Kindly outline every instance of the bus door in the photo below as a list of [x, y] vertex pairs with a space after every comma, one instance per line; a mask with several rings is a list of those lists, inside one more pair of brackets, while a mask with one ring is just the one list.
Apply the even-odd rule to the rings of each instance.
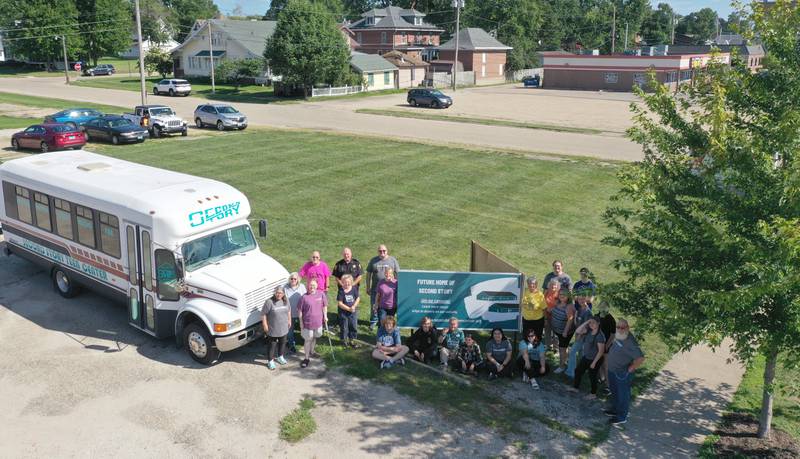
[[151, 229], [134, 223], [126, 222], [125, 229], [129, 270], [128, 307], [128, 320], [131, 325], [154, 334], [156, 329], [155, 318], [155, 293], [153, 266], [152, 234]]

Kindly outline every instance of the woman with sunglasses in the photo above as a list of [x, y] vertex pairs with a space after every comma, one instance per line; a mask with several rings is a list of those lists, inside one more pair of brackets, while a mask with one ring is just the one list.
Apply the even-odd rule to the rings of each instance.
[[523, 375], [523, 382], [529, 382], [531, 386], [534, 390], [538, 390], [539, 386], [535, 378], [543, 376], [547, 373], [546, 359], [545, 354], [545, 347], [540, 338], [533, 330], [529, 330], [526, 335], [525, 339], [521, 340], [518, 347], [519, 351], [519, 356], [517, 360], [517, 366], [519, 370]]

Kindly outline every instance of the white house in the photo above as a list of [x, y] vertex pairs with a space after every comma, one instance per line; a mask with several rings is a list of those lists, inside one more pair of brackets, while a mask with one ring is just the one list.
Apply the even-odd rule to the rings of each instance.
[[398, 68], [390, 62], [379, 55], [375, 54], [366, 54], [358, 52], [352, 52], [350, 66], [363, 77], [368, 91], [375, 90], [392, 89], [396, 88]]
[[[210, 76], [211, 54], [213, 50], [213, 59], [215, 67], [223, 60], [233, 60], [263, 57], [266, 41], [275, 31], [276, 21], [215, 19], [197, 21], [185, 41], [172, 51], [175, 76]], [[211, 39], [209, 44], [209, 24], [211, 29]]]
[[[164, 52], [169, 53], [174, 49], [179, 46], [179, 43], [171, 39], [164, 43], [156, 43], [149, 40], [143, 40], [142, 45], [143, 54], [147, 55], [150, 49], [157, 48]], [[120, 57], [133, 59], [139, 57], [139, 53], [138, 42], [135, 36], [133, 38], [131, 47], [127, 50], [120, 53]]]

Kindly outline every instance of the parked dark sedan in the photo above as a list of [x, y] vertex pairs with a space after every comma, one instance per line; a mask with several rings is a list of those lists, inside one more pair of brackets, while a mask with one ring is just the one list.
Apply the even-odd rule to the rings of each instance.
[[98, 140], [106, 140], [116, 145], [122, 143], [143, 142], [148, 135], [148, 131], [144, 128], [133, 123], [129, 120], [120, 116], [110, 115], [88, 121], [84, 126], [87, 139]]
[[38, 149], [43, 152], [54, 150], [83, 147], [86, 142], [86, 138], [83, 132], [78, 128], [70, 125], [58, 123], [47, 123], [43, 124], [30, 126], [23, 131], [13, 134], [11, 142], [12, 148], [16, 150], [23, 148]]
[[444, 94], [439, 90], [431, 88], [419, 88], [409, 90], [407, 97], [407, 101], [411, 106], [425, 105], [434, 108], [447, 108], [453, 104], [452, 98]]

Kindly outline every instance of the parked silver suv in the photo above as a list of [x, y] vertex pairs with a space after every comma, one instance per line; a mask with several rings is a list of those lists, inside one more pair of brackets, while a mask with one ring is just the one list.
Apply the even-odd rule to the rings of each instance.
[[235, 129], [244, 130], [247, 126], [247, 117], [230, 105], [220, 104], [204, 104], [198, 106], [194, 112], [195, 123], [198, 128], [202, 128], [206, 126], [215, 126], [217, 130]]

